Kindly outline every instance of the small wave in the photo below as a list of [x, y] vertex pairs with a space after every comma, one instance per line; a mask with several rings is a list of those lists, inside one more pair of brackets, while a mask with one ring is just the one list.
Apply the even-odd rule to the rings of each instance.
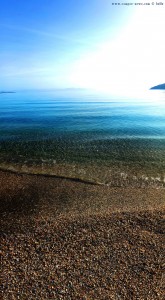
[[28, 175], [37, 176], [52, 177], [56, 178], [69, 180], [73, 181], [80, 182], [88, 184], [97, 185], [105, 185], [105, 183], [96, 181], [92, 181], [87, 179], [83, 179], [79, 177], [72, 177], [61, 175], [52, 174], [44, 173], [45, 172], [40, 173], [33, 171], [34, 172], [26, 171], [20, 171], [13, 168], [6, 168], [0, 167], [0, 171], [3, 171], [12, 173], [20, 175]]
[[3, 171], [13, 173], [21, 175], [26, 174], [26, 175], [37, 176], [51, 177], [89, 184], [96, 185], [114, 187], [131, 187], [144, 188], [148, 187], [157, 188], [165, 188], [165, 174], [158, 174], [154, 176], [149, 175], [145, 174], [136, 174], [131, 170], [127, 170], [127, 172], [116, 167], [109, 167], [93, 165], [84, 166], [68, 164], [56, 164], [56, 168], [45, 166], [32, 166], [22, 165], [0, 164], [0, 170]]

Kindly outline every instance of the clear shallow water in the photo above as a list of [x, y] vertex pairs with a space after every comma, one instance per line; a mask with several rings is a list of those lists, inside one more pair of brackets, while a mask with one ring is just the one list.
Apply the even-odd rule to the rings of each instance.
[[0, 167], [26, 172], [52, 174], [61, 176], [81, 178], [87, 180], [112, 184], [142, 183], [153, 184], [158, 183], [164, 184], [165, 172], [165, 93], [162, 91], [149, 91], [137, 97], [125, 97], [103, 96], [76, 90], [63, 90], [59, 91], [29, 91], [19, 92], [12, 94], [0, 94]]

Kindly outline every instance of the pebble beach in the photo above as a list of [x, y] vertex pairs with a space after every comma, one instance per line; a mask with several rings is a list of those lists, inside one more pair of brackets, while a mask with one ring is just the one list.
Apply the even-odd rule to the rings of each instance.
[[165, 206], [165, 188], [157, 188], [113, 187], [94, 185], [65, 179], [51, 178], [34, 175], [20, 175], [0, 170], [0, 205], [1, 239], [1, 299], [7, 300], [14, 299], [85, 299], [149, 299], [164, 299], [165, 291]]

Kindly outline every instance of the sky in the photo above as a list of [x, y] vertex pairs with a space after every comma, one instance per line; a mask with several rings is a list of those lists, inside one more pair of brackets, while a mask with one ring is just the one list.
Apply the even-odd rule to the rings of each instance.
[[[121, 2], [113, 0], [32, 0], [25, 1], [19, 0], [0, 0], [0, 90], [39, 89], [68, 88], [83, 88], [111, 92], [127, 92], [133, 90], [149, 89], [151, 86], [165, 82], [165, 0], [158, 5], [151, 1], [122, 0]], [[135, 3], [148, 3], [151, 5], [135, 5]], [[121, 5], [113, 5], [114, 1]]]

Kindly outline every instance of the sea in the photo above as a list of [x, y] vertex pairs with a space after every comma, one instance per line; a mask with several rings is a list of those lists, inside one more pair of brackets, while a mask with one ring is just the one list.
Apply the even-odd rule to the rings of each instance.
[[159, 188], [165, 186], [165, 90], [151, 90], [138, 94], [126, 96], [119, 96], [78, 89], [57, 89], [55, 90], [32, 90], [17, 91], [13, 93], [0, 93], [0, 169], [15, 172], [59, 177], [73, 179], [95, 184], [100, 184], [114, 186], [132, 186], [143, 187], [150, 186]]

